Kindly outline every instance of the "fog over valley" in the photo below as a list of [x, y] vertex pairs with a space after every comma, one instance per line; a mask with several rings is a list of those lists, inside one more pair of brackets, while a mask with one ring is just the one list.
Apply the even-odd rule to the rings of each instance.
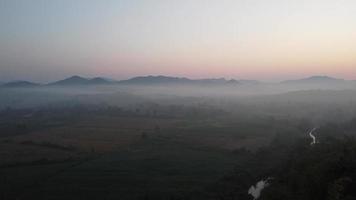
[[[3, 193], [6, 198], [15, 197], [22, 199], [35, 198], [42, 194], [46, 197], [75, 198], [82, 196], [89, 199], [95, 199], [103, 196], [133, 199], [174, 197], [179, 199], [182, 194], [195, 199], [217, 199], [233, 195], [233, 199], [267, 199], [276, 197], [276, 189], [285, 188], [283, 193], [278, 193], [277, 197], [294, 199], [294, 190], [304, 191], [306, 187], [293, 185], [302, 181], [293, 176], [306, 176], [308, 181], [302, 184], [312, 184], [314, 179], [325, 178], [328, 184], [318, 187], [312, 186], [317, 192], [305, 193], [302, 198], [317, 195], [323, 198], [334, 194], [325, 193], [326, 186], [330, 193], [330, 181], [341, 181], [342, 187], [350, 188], [354, 185], [348, 177], [344, 177], [337, 171], [327, 176], [320, 172], [310, 177], [309, 173], [326, 168], [336, 170], [329, 162], [333, 163], [344, 157], [354, 155], [337, 152], [343, 148], [354, 148], [356, 100], [355, 82], [321, 76], [276, 83], [219, 79], [192, 79], [161, 76], [147, 76], [118, 81], [104, 78], [87, 78], [73, 76], [66, 79], [44, 84], [21, 81], [4, 83], [0, 88], [0, 174], [4, 181], [1, 187], [7, 189]], [[57, 191], [58, 181], [70, 181], [63, 189]], [[289, 172], [298, 166], [307, 161], [309, 167]], [[105, 184], [101, 184], [101, 179], [105, 179]], [[350, 174], [355, 168], [349, 168]], [[89, 183], [80, 182], [89, 179]], [[286, 179], [294, 181], [285, 183]]]
[[0, 0], [0, 200], [356, 200], [356, 0], [273, 0], [263, 1], [241, 0], [136, 0], [112, 0], [98, 1], [76, 0]]

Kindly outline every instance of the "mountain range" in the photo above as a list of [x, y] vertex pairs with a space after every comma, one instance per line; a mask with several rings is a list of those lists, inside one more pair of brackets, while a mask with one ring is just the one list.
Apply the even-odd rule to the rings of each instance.
[[[157, 76], [144, 76], [134, 77], [126, 80], [122, 80], [118, 81], [110, 79], [100, 77], [90, 78], [86, 78], [79, 76], [75, 75], [65, 79], [46, 84], [40, 84], [27, 81], [17, 81], [5, 83], [1, 84], [1, 87], [11, 88], [22, 87], [56, 86], [60, 87], [75, 86], [83, 86], [106, 85], [111, 85], [115, 84], [122, 85], [156, 85], [160, 84], [167, 85], [198, 85], [202, 86], [223, 85], [235, 86], [236, 85], [257, 85], [262, 83], [256, 80], [240, 80], [220, 78], [202, 79], [191, 79], [183, 77]], [[311, 85], [316, 84], [340, 84], [355, 83], [355, 81], [351, 81], [325, 76], [312, 76], [307, 78], [294, 80], [288, 80], [280, 82], [279, 84], [284, 85], [300, 85], [307, 84]]]
[[346, 83], [347, 81], [343, 79], [341, 79], [325, 76], [312, 76], [310, 77], [301, 79], [293, 80], [289, 80], [283, 81], [280, 83], [287, 84], [316, 84], [333, 83]]
[[142, 76], [140, 77], [136, 77], [126, 80], [119, 81], [116, 83], [123, 84], [145, 85], [166, 84], [183, 84], [204, 85], [216, 85], [239, 84], [239, 81], [233, 79], [229, 80], [224, 79], [226, 78], [198, 79], [192, 79], [176, 77], [162, 76]]
[[93, 78], [85, 78], [78, 76], [73, 76], [62, 80], [61, 80], [51, 83], [50, 83], [46, 85], [53, 86], [70, 86], [89, 85], [97, 85], [110, 84], [115, 83], [104, 78], [99, 77]]
[[21, 88], [29, 87], [33, 87], [40, 86], [40, 84], [27, 81], [12, 81], [14, 82], [10, 82], [2, 84], [1, 87], [6, 87], [10, 88], [23, 87]]

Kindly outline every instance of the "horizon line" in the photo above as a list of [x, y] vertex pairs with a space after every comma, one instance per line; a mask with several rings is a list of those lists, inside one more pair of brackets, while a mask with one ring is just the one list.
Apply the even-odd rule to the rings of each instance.
[[198, 78], [193, 78], [186, 76], [173, 76], [160, 74], [154, 75], [153, 74], [143, 75], [132, 76], [127, 78], [122, 79], [118, 79], [104, 76], [93, 76], [91, 77], [75, 74], [74, 75], [66, 76], [63, 78], [46, 82], [36, 81], [32, 81], [24, 79], [15, 79], [7, 81], [1, 81], [0, 79], [0, 83], [4, 84], [14, 82], [26, 81], [28, 82], [40, 84], [49, 84], [74, 77], [78, 77], [90, 80], [91, 79], [100, 78], [105, 79], [109, 81], [116, 82], [128, 80], [139, 77], [162, 77], [177, 78], [193, 80], [197, 80], [216, 79], [235, 80], [238, 81], [257, 81], [261, 83], [281, 83], [287, 81], [301, 80], [316, 77], [322, 77], [327, 78], [338, 79], [346, 81], [356, 81], [355, 79], [347, 79], [334, 76], [324, 75], [314, 75], [304, 76], [300, 78], [289, 79], [285, 79], [278, 81], [266, 81], [258, 79], [233, 78], [220, 77]]

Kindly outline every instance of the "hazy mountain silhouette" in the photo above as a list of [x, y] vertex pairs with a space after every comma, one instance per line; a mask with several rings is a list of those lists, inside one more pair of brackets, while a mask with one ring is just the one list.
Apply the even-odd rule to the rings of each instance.
[[[81, 86], [104, 85], [114, 84], [123, 85], [185, 85], [208, 86], [227, 86], [244, 85], [248, 86], [259, 85], [264, 85], [270, 86], [270, 84], [261, 82], [256, 80], [246, 80], [242, 79], [240, 80], [220, 78], [198, 79], [191, 79], [184, 77], [175, 77], [159, 75], [160, 76], [141, 76], [135, 77], [125, 80], [118, 81], [101, 77], [86, 78], [76, 75], [44, 85], [47, 86]], [[350, 81], [327, 76], [313, 76], [305, 78], [294, 80], [288, 80], [278, 83], [283, 86], [292, 87], [302, 89], [333, 88], [340, 88], [344, 87], [349, 89], [351, 87], [356, 85], [356, 81]], [[42, 85], [40, 84], [27, 81], [15, 81], [12, 82], [0, 84], [3, 87], [32, 87]]]
[[172, 77], [164, 76], [138, 76], [140, 77], [136, 77], [130, 78], [132, 79], [118, 81], [118, 83], [125, 84], [157, 84], [174, 83], [190, 83], [193, 81], [187, 78]]
[[336, 83], [343, 83], [348, 82], [343, 79], [338, 79], [333, 77], [325, 76], [312, 76], [310, 77], [301, 79], [293, 80], [287, 80], [280, 83], [289, 84], [318, 84], [331, 83], [335, 84]]
[[104, 78], [100, 77], [96, 77], [96, 78], [89, 79], [88, 82], [90, 84], [111, 84], [115, 81], [112, 81], [109, 79]]
[[332, 89], [336, 90], [345, 89], [352, 89], [356, 86], [356, 82], [348, 80], [340, 79], [332, 77], [326, 76], [313, 76], [305, 78], [294, 80], [290, 80], [284, 81], [280, 83], [281, 86], [286, 87], [293, 90], [300, 90], [319, 89]]
[[70, 85], [82, 85], [87, 84], [88, 80], [88, 79], [78, 76], [74, 75], [76, 76], [72, 76], [68, 78], [61, 80], [48, 84], [50, 85], [63, 86]]
[[183, 77], [179, 77], [159, 76], [139, 76], [141, 77], [136, 77], [126, 80], [119, 81], [116, 83], [123, 84], [146, 85], [165, 84], [197, 84], [201, 85], [228, 84], [237, 84], [240, 82], [238, 81], [233, 79], [229, 80], [223, 79], [225, 78], [211, 79], [190, 79]]
[[13, 88], [28, 87], [33, 87], [40, 86], [40, 84], [27, 81], [12, 81], [14, 82], [10, 82], [2, 84], [1, 87]]
[[200, 79], [196, 80], [195, 79], [196, 83], [201, 84], [210, 84], [215, 85], [213, 84], [222, 85], [226, 85], [224, 84], [228, 85], [239, 84], [241, 83], [237, 80], [233, 79], [228, 80], [224, 78], [213, 78], [211, 79]]
[[82, 85], [80, 86], [87, 85], [94, 85], [107, 84], [111, 84], [112, 82], [104, 78], [97, 77], [92, 79], [84, 78], [76, 75], [65, 79], [61, 80], [48, 84], [48, 85], [55, 86], [77, 86]]

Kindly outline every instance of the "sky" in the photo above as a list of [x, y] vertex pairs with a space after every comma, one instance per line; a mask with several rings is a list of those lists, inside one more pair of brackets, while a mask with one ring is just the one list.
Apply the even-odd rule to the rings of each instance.
[[314, 75], [325, 75], [348, 79], [356, 79], [356, 0], [350, 0], [100, 0], [0, 0], [0, 81], [19, 80], [28, 80], [40, 82], [46, 82], [74, 75], [90, 77], [98, 76], [119, 79], [145, 75], [163, 75], [194, 78], [222, 77], [229, 78], [267, 80], [274, 81], [299, 78]]

